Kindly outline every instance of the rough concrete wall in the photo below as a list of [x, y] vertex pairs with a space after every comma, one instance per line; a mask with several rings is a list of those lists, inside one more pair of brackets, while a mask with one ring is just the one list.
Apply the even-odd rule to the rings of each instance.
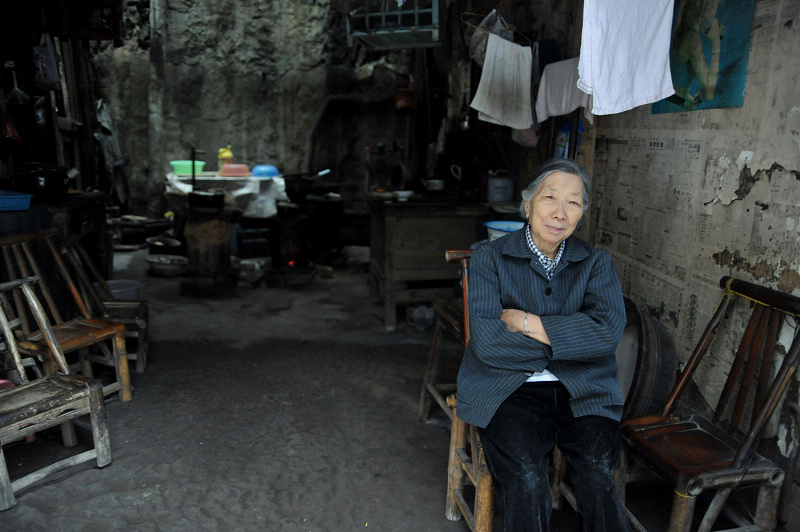
[[[123, 48], [102, 50], [95, 57], [101, 93], [110, 105], [131, 170], [132, 210], [138, 213], [159, 214], [161, 182], [171, 159], [188, 159], [191, 145], [204, 151], [208, 169], [215, 169], [217, 148], [231, 144], [237, 161], [253, 165], [261, 163], [275, 164], [284, 172], [304, 171], [306, 165], [308, 128], [326, 96], [329, 1], [325, 0], [307, 1], [151, 0], [160, 17], [153, 26], [162, 32], [151, 39], [141, 36], [149, 33], [150, 16], [138, 7], [129, 7], [127, 17], [129, 32]], [[150, 81], [153, 68], [159, 68], [156, 78], [163, 80], [163, 86], [154, 89]], [[149, 136], [157, 136], [155, 148], [146, 133], [153, 122], [160, 123], [162, 130], [150, 128]], [[151, 46], [159, 47], [154, 56], [163, 58], [163, 66], [154, 61]], [[151, 161], [151, 151], [163, 151], [158, 160]], [[154, 100], [151, 94], [155, 89], [162, 94]]]
[[[757, 0], [743, 107], [656, 115], [646, 106], [619, 115], [598, 117], [594, 160], [596, 243], [612, 252], [622, 278], [624, 293], [645, 304], [674, 337], [681, 361], [686, 360], [720, 297], [719, 278], [730, 275], [800, 296], [800, 84], [796, 55], [800, 47], [800, 3], [796, 0]], [[703, 395], [717, 395], [722, 377], [714, 376], [713, 362], [699, 373], [697, 380]], [[790, 453], [794, 420], [784, 429], [783, 453]], [[788, 400], [797, 404], [796, 390]]]

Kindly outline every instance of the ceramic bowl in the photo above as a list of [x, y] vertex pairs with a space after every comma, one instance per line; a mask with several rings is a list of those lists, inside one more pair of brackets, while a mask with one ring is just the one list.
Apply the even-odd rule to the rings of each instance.
[[400, 202], [404, 202], [408, 200], [414, 193], [413, 191], [403, 190], [399, 191], [395, 191], [392, 193], [395, 198]]

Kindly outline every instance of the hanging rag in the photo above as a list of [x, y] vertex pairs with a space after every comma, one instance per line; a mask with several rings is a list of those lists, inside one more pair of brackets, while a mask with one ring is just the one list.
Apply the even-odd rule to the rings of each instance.
[[[512, 129], [511, 134], [512, 140], [525, 147], [530, 148], [537, 146], [542, 132], [542, 124], [538, 119], [535, 112], [534, 106], [532, 104], [532, 125], [526, 129]], [[532, 46], [531, 92], [531, 102], [535, 101], [541, 80], [540, 57], [540, 53], [539, 42], [534, 42]]]
[[585, 107], [584, 114], [588, 122], [593, 123], [592, 104], [592, 96], [579, 89], [577, 85], [579, 57], [549, 64], [544, 68], [535, 106], [537, 121], [544, 122], [548, 117], [566, 115], [580, 107]]
[[470, 38], [469, 48], [470, 58], [482, 67], [484, 64], [488, 41], [488, 35], [493, 33], [506, 40], [514, 42], [514, 30], [506, 22], [502, 17], [498, 15], [496, 9], [493, 9], [478, 25]]
[[480, 81], [470, 107], [479, 111], [478, 119], [518, 129], [527, 129], [532, 125], [531, 92], [532, 52], [530, 47], [524, 47], [503, 39], [494, 34], [489, 34], [486, 55]]
[[670, 68], [670, 43], [674, 0], [585, 0], [580, 57], [578, 87], [594, 96], [592, 113], [601, 115], [623, 112], [638, 106], [655, 102], [674, 94]]

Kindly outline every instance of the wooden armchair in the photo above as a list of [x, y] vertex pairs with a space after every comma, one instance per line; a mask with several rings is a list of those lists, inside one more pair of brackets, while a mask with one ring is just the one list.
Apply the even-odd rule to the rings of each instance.
[[[92, 362], [113, 367], [116, 374], [116, 381], [104, 386], [104, 396], [119, 391], [119, 399], [124, 402], [132, 399], [132, 390], [127, 357], [124, 325], [109, 319], [92, 317], [79, 289], [65, 265], [53, 241], [54, 236], [58, 234], [56, 229], [0, 238], [6, 272], [9, 281], [34, 276], [39, 279], [38, 287], [46, 303], [53, 323], [52, 330], [58, 344], [64, 353], [78, 352], [81, 364], [81, 373], [88, 378], [93, 377]], [[31, 327], [19, 289], [12, 291], [17, 316], [21, 320], [24, 337], [17, 342], [20, 351], [29, 356], [40, 357], [50, 349], [42, 330], [35, 330]], [[56, 265], [65, 290], [70, 294], [80, 315], [70, 319], [64, 319], [50, 287], [44, 280], [40, 266], [41, 253]], [[90, 352], [89, 347], [94, 347], [100, 354]], [[46, 374], [54, 369], [45, 367]]]
[[[96, 318], [102, 318], [123, 324], [125, 328], [125, 337], [133, 344], [134, 350], [130, 349], [130, 344], [126, 347], [128, 360], [136, 362], [136, 372], [141, 374], [145, 370], [149, 345], [148, 336], [149, 307], [146, 300], [123, 300], [115, 299], [106, 281], [102, 276], [89, 255], [76, 238], [62, 243], [59, 250], [69, 266], [77, 281], [82, 297], [86, 304], [89, 314]], [[101, 289], [104, 297], [99, 297], [93, 282]]]
[[[40, 379], [29, 382], [22, 364], [16, 336], [11, 324], [20, 322], [12, 319], [0, 308], [0, 326], [6, 347], [10, 352], [16, 364], [18, 386], [0, 391], [0, 511], [16, 505], [15, 493], [43, 480], [61, 470], [94, 459], [100, 468], [111, 463], [110, 439], [106, 421], [102, 387], [100, 383], [71, 373], [44, 311], [31, 287], [36, 277], [0, 284], [0, 293], [14, 289], [20, 291], [28, 309], [33, 315], [49, 348], [45, 355], [58, 370]], [[65, 445], [74, 446], [77, 442], [71, 420], [86, 414], [90, 416], [94, 445], [93, 449], [59, 461], [42, 468], [14, 481], [10, 479], [1, 447], [55, 425], [61, 425]]]
[[[656, 475], [674, 486], [675, 492], [669, 526], [670, 532], [689, 531], [693, 525], [693, 516], [698, 497], [708, 491], [714, 494], [697, 529], [702, 532], [709, 531], [722, 511], [737, 525], [736, 530], [771, 530], [776, 526], [778, 503], [784, 472], [772, 462], [756, 452], [764, 430], [796, 372], [800, 355], [799, 298], [730, 277], [723, 277], [720, 282], [725, 293], [659, 415], [647, 415], [622, 422], [623, 449], [622, 482], [637, 479], [642, 469]], [[707, 417], [694, 411], [678, 412], [678, 403], [721, 327], [737, 301], [739, 305], [751, 305], [752, 311], [712, 415]], [[758, 488], [758, 498], [754, 501], [733, 501], [731, 495], [741, 488]], [[727, 368], [718, 367], [723, 356], [714, 358], [712, 371], [723, 375]], [[784, 342], [785, 356], [776, 347], [781, 338], [791, 338]], [[744, 502], [747, 512], [740, 512], [732, 502]]]

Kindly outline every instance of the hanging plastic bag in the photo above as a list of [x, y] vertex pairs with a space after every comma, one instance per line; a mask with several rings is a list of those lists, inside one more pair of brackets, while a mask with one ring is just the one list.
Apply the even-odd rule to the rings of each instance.
[[514, 28], [507, 24], [503, 18], [497, 14], [496, 9], [493, 9], [479, 24], [470, 39], [470, 56], [478, 65], [483, 66], [488, 42], [488, 34], [493, 33], [506, 40], [513, 42], [514, 36]]
[[56, 52], [51, 36], [47, 33], [43, 33], [40, 39], [39, 46], [33, 46], [33, 58], [35, 66], [35, 84], [40, 88], [44, 90], [53, 90], [60, 87], [60, 82]]

